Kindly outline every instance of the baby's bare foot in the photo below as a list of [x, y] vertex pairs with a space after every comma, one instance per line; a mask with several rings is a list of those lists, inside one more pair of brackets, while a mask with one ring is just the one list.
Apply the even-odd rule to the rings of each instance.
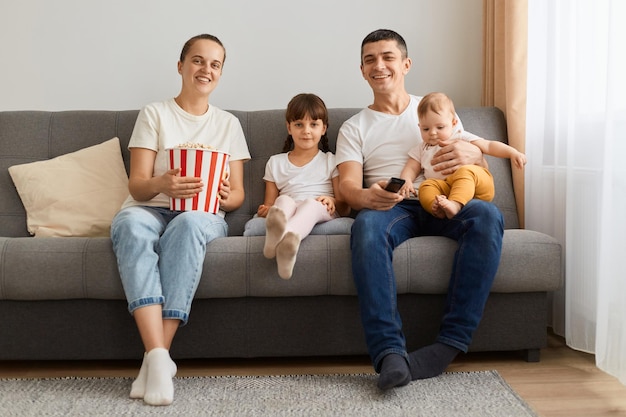
[[445, 196], [438, 196], [437, 198], [440, 209], [444, 212], [446, 217], [449, 219], [453, 218], [462, 208], [464, 206], [459, 202], [447, 199]]
[[438, 217], [436, 218], [444, 219], [446, 218], [446, 214], [443, 210], [439, 203], [439, 197], [443, 197], [441, 196], [437, 196], [433, 202], [431, 209], [433, 216]]

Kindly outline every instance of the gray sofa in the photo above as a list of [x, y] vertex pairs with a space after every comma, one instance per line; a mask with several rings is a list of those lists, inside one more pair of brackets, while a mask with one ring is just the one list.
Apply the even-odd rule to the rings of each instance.
[[[134, 111], [0, 112], [0, 327], [0, 360], [66, 360], [139, 359], [144, 352], [133, 321], [128, 312], [109, 238], [32, 238], [27, 232], [24, 208], [7, 171], [8, 166], [47, 159], [119, 137], [127, 170], [129, 154], [126, 148], [138, 112]], [[257, 111], [232, 111], [241, 121], [253, 160], [245, 164], [246, 200], [241, 208], [227, 215], [229, 237], [218, 239], [209, 244], [203, 276], [193, 305], [189, 324], [180, 330], [171, 351], [174, 358], [226, 358], [364, 355], [366, 351], [352, 278], [348, 234], [314, 234], [303, 240], [291, 281], [278, 278], [274, 261], [262, 256], [263, 236], [243, 236], [245, 225], [263, 199], [264, 187], [262, 178], [267, 157], [280, 151], [285, 138], [284, 110]], [[504, 215], [506, 227], [502, 259], [481, 325], [476, 332], [470, 351], [520, 351], [528, 361], [539, 361], [539, 349], [546, 345], [547, 294], [561, 286], [561, 248], [558, 242], [545, 234], [519, 229], [508, 160], [488, 159], [496, 181], [496, 203]], [[396, 249], [394, 260], [401, 309], [409, 350], [432, 342], [437, 332], [456, 243], [443, 237], [412, 238]], [[459, 108], [458, 112], [468, 130], [490, 139], [506, 141], [506, 127], [502, 113], [494, 108]], [[340, 124], [359, 109], [330, 109], [329, 135], [332, 150]]]

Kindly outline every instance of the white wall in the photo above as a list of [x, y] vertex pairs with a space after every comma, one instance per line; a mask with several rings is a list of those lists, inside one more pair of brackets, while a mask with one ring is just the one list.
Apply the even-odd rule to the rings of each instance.
[[366, 33], [379, 28], [392, 28], [404, 36], [414, 65], [406, 81], [409, 92], [420, 94], [435, 90], [445, 91], [461, 106], [480, 106], [482, 56], [482, 0], [362, 0], [355, 2], [336, 0], [297, 1], [281, 0], [0, 0], [0, 110], [136, 109], [149, 102], [175, 96], [179, 92], [180, 81], [176, 66], [181, 47], [188, 38], [200, 33], [210, 33], [219, 37], [227, 48], [227, 59], [220, 85], [211, 98], [212, 103], [226, 109], [256, 110], [285, 107], [290, 97], [301, 92], [312, 92], [321, 96], [329, 107], [363, 107], [371, 102], [371, 93], [359, 70], [360, 44]]

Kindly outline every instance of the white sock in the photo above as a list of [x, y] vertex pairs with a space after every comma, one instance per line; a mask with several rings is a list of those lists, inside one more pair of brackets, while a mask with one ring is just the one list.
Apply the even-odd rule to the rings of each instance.
[[279, 276], [284, 279], [289, 279], [291, 278], [297, 255], [300, 243], [300, 239], [299, 235], [293, 232], [287, 232], [276, 247], [276, 257]]
[[284, 236], [287, 219], [283, 210], [273, 205], [269, 210], [266, 220], [266, 233], [263, 253], [266, 258], [271, 259], [276, 256], [276, 246]]
[[147, 366], [146, 353], [144, 353], [143, 360], [137, 378], [133, 382], [131, 386], [130, 398], [135, 399], [143, 399], [145, 394], [145, 390], [147, 379]]
[[144, 398], [144, 402], [151, 405], [170, 405], [173, 401], [174, 388], [173, 385], [173, 378], [176, 374], [177, 368], [175, 364], [170, 357], [167, 349], [161, 348], [156, 348], [148, 352], [146, 356], [148, 372]]

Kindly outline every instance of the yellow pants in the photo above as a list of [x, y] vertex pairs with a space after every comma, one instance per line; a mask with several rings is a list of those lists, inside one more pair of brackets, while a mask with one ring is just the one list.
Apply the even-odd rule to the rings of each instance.
[[432, 206], [437, 196], [444, 195], [450, 200], [461, 203], [463, 206], [472, 199], [475, 198], [486, 201], [492, 201], [495, 193], [495, 188], [493, 178], [490, 172], [485, 168], [474, 165], [464, 165], [443, 180], [439, 179], [427, 179], [423, 181], [419, 188], [419, 199], [422, 206], [426, 211], [432, 214]]

